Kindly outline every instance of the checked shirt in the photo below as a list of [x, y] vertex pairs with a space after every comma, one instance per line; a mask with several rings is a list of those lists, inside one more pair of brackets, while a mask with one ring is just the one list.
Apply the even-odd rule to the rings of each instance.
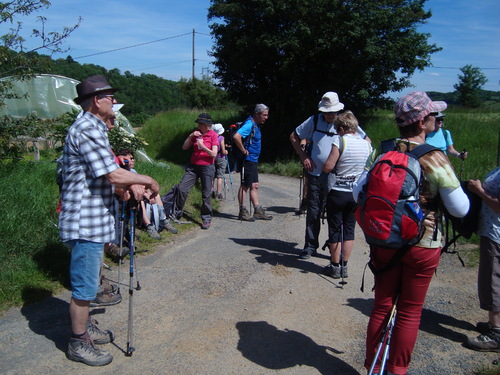
[[109, 142], [105, 123], [89, 112], [85, 112], [82, 117], [76, 120], [70, 128], [65, 141], [63, 155], [63, 168], [62, 172], [63, 182], [61, 192], [62, 208], [59, 218], [60, 237], [63, 242], [79, 239], [99, 243], [111, 242], [115, 235], [114, 226], [113, 185], [106, 179], [105, 175], [119, 168], [114, 159]]

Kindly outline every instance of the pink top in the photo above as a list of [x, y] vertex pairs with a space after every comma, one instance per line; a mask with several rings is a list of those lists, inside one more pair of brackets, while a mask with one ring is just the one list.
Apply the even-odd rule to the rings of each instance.
[[[195, 165], [209, 165], [214, 164], [214, 158], [209, 155], [203, 150], [199, 149], [196, 141], [196, 137], [193, 136], [191, 140], [193, 143], [193, 151], [190, 162]], [[217, 133], [210, 129], [208, 132], [202, 135], [203, 143], [208, 149], [212, 149], [213, 144], [214, 145], [218, 146], [218, 137]]]

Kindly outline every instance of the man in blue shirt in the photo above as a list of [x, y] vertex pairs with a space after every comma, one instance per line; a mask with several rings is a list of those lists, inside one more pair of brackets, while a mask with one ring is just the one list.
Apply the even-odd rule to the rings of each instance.
[[[238, 193], [238, 197], [240, 208], [238, 220], [249, 221], [253, 221], [256, 219], [271, 220], [272, 216], [266, 214], [264, 208], [259, 204], [258, 189], [259, 185], [258, 178], [258, 170], [257, 165], [261, 150], [261, 133], [260, 126], [265, 123], [269, 115], [269, 108], [263, 104], [256, 104], [253, 115], [248, 118], [234, 136], [233, 141], [240, 151], [242, 156], [241, 183]], [[253, 218], [250, 214], [245, 205], [246, 194], [250, 188], [250, 198], [251, 202], [254, 206], [254, 213]]]

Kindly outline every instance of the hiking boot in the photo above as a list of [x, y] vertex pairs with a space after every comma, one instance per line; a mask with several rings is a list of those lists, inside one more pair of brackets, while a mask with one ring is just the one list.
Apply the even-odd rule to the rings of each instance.
[[98, 321], [89, 316], [87, 323], [87, 330], [90, 336], [90, 338], [94, 344], [105, 344], [114, 341], [115, 335], [111, 330], [106, 330], [104, 331], [98, 328]]
[[122, 301], [122, 297], [120, 293], [119, 293], [117, 289], [115, 292], [98, 292], [95, 299], [91, 301], [89, 306], [92, 307], [110, 306], [115, 305], [121, 302]]
[[206, 230], [210, 228], [211, 224], [211, 221], [203, 221], [203, 225], [202, 223], [201, 228], [202, 229]]
[[299, 258], [300, 259], [308, 259], [312, 257], [310, 256], [317, 256], [317, 251], [315, 250], [311, 250], [305, 249], [300, 253]]
[[118, 286], [115, 284], [110, 283], [110, 282], [108, 279], [103, 276], [101, 282], [100, 286], [99, 284], [98, 294], [99, 292], [108, 293], [117, 293], [118, 291]]
[[[106, 253], [106, 255], [114, 261], [118, 261], [120, 258], [120, 249], [119, 245], [111, 243], [107, 248]], [[122, 250], [122, 259], [127, 255], [129, 254], [130, 250], [128, 247], [123, 247]]]
[[486, 333], [492, 329], [493, 329], [493, 325], [488, 321], [489, 322], [479, 322], [476, 324], [476, 328], [478, 332], [482, 334]]
[[465, 345], [469, 348], [478, 351], [485, 351], [500, 352], [500, 333], [495, 329], [490, 329], [487, 333], [482, 334], [475, 338], [467, 338]]
[[264, 208], [260, 207], [259, 207], [255, 209], [253, 217], [255, 219], [268, 220], [270, 220], [274, 217], [270, 215], [266, 215]]
[[178, 231], [170, 222], [170, 220], [165, 220], [165, 222], [163, 224], [164, 229], [165, 229], [169, 232], [173, 234], [177, 234], [178, 232]]
[[159, 234], [153, 224], [149, 224], [146, 228], [147, 234], [148, 232], [149, 237], [153, 238], [157, 240], [161, 240], [161, 236]]
[[345, 266], [340, 267], [342, 268], [341, 272], [342, 270], [342, 275], [344, 278], [348, 278], [348, 267], [347, 265]]
[[220, 193], [218, 193], [216, 197], [218, 200], [223, 200], [224, 199], [222, 194]]
[[68, 349], [66, 353], [67, 358], [74, 361], [78, 362], [82, 362], [90, 366], [102, 366], [111, 363], [113, 359], [112, 355], [108, 352], [95, 347], [89, 336], [85, 339], [81, 339], [71, 338], [68, 345]]
[[248, 221], [252, 222], [255, 221], [255, 218], [251, 216], [246, 207], [241, 207], [240, 210], [239, 214], [238, 219], [242, 221]]
[[341, 276], [341, 266], [334, 266], [334, 265], [330, 263], [330, 264], [323, 268], [323, 274], [331, 277], [335, 279], [339, 279]]

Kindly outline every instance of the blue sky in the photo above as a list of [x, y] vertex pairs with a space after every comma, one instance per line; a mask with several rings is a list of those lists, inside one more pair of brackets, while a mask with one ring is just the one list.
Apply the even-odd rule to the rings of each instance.
[[[210, 63], [214, 59], [207, 54], [212, 44], [207, 19], [207, 10], [210, 5], [210, 0], [168, 1], [158, 0], [126, 1], [67, 0], [53, 2], [50, 8], [39, 13], [47, 18], [48, 29], [53, 30], [76, 23], [80, 15], [83, 20], [81, 25], [64, 44], [71, 49], [65, 54], [53, 57], [65, 57], [69, 54], [80, 63], [93, 63], [109, 69], [117, 68], [122, 72], [129, 71], [137, 76], [143, 73], [153, 74], [176, 81], [183, 77], [192, 78], [192, 32], [195, 28], [195, 76], [199, 78], [211, 68]], [[500, 2], [496, 0], [428, 0], [424, 8], [432, 10], [433, 16], [419, 31], [431, 34], [430, 41], [444, 49], [431, 57], [434, 66], [414, 75], [411, 82], [416, 86], [403, 92], [415, 90], [448, 92], [453, 91], [453, 84], [458, 82], [459, 68], [469, 64], [479, 67], [488, 78], [488, 82], [483, 88], [489, 90], [500, 91]], [[36, 26], [31, 17], [23, 19], [25, 32]], [[107, 53], [102, 52], [155, 41], [161, 41]]]

